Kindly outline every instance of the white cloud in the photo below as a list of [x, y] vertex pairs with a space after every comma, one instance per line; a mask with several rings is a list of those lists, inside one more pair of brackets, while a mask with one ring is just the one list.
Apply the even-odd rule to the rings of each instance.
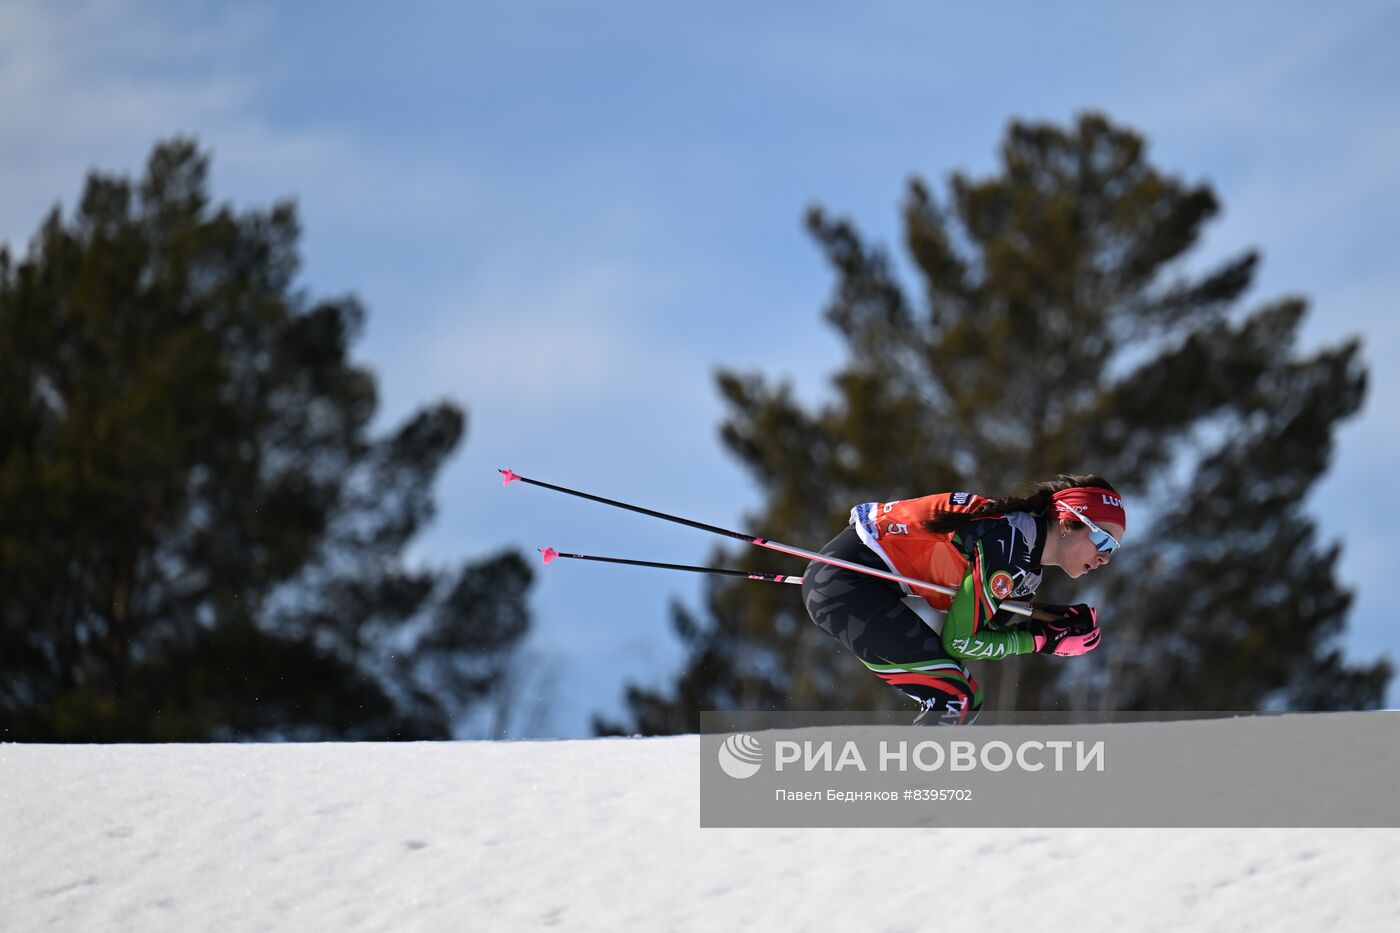
[[408, 227], [456, 222], [474, 205], [477, 189], [465, 167], [448, 159], [390, 151], [365, 142], [336, 127], [310, 120], [291, 126], [272, 122], [266, 101], [277, 94], [282, 69], [268, 60], [274, 22], [254, 7], [194, 8], [192, 14], [155, 4], [111, 1], [76, 4], [13, 3], [0, 10], [0, 241], [22, 245], [57, 199], [72, 203], [86, 174], [92, 169], [123, 174], [137, 173], [155, 141], [177, 134], [192, 135], [213, 153], [214, 196], [248, 198], [260, 203], [291, 195], [316, 212], [307, 221], [307, 244], [344, 232], [390, 237]]
[[126, 169], [143, 158], [153, 139], [221, 119], [249, 107], [254, 87], [248, 78], [227, 67], [199, 68], [176, 74], [165, 67], [174, 55], [196, 56], [231, 43], [235, 47], [255, 31], [251, 19], [231, 15], [212, 27], [175, 32], [161, 16], [142, 15], [142, 8], [122, 3], [52, 4], [7, 4], [0, 19], [0, 238], [14, 242], [28, 236], [59, 193], [74, 192], [84, 174], [100, 160], [103, 168]]

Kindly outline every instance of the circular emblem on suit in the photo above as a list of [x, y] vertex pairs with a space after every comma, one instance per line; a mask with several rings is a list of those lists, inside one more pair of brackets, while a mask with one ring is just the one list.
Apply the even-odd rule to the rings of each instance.
[[1006, 571], [998, 571], [991, 576], [989, 583], [989, 591], [998, 599], [1006, 599], [1011, 595], [1014, 589], [1014, 582], [1010, 573]]

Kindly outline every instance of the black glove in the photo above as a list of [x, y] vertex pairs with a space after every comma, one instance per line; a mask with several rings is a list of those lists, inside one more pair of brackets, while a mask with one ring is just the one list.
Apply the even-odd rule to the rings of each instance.
[[1073, 606], [1036, 606], [1038, 610], [1057, 613], [1058, 618], [1047, 620], [1032, 618], [1027, 625], [1027, 630], [1034, 636], [1037, 652], [1068, 656], [1083, 654], [1096, 648], [1102, 633], [1097, 629], [1096, 610], [1086, 604], [1077, 604]]
[[1052, 614], [1058, 617], [1054, 621], [1074, 634], [1082, 634], [1097, 626], [1096, 611], [1094, 607], [1082, 603], [1073, 605], [1037, 604], [1033, 607], [1039, 611]]

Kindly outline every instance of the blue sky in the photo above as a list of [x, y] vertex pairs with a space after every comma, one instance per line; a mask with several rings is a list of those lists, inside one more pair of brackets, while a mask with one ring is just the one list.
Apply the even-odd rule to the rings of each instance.
[[[940, 187], [949, 171], [988, 172], [1008, 118], [1068, 120], [1092, 107], [1145, 133], [1158, 166], [1214, 185], [1225, 207], [1194, 261], [1198, 266], [1258, 246], [1265, 260], [1249, 303], [1300, 292], [1313, 302], [1301, 350], [1360, 334], [1372, 377], [1366, 409], [1341, 432], [1334, 468], [1311, 500], [1326, 538], [1343, 538], [1342, 580], [1357, 591], [1346, 648], [1356, 660], [1400, 656], [1391, 598], [1388, 525], [1375, 519], [1400, 453], [1397, 231], [1400, 227], [1400, 4], [1358, 1], [1327, 10], [1300, 3], [861, 4], [454, 3], [334, 4], [0, 1], [0, 240], [21, 247], [55, 201], [69, 208], [88, 169], [137, 172], [155, 139], [191, 133], [214, 153], [214, 193], [246, 207], [295, 196], [304, 225], [305, 285], [314, 294], [357, 293], [371, 312], [357, 356], [379, 373], [385, 426], [427, 401], [450, 397], [469, 409], [468, 440], [439, 480], [439, 519], [414, 549], [417, 559], [447, 563], [509, 546], [543, 546], [699, 563], [716, 542], [705, 534], [498, 481], [497, 466], [744, 530], [758, 492], [718, 443], [717, 367], [790, 379], [805, 400], [821, 399], [842, 347], [819, 318], [832, 278], [800, 224], [804, 208], [818, 202], [884, 243], [898, 245], [897, 206], [911, 174]], [[681, 658], [668, 626], [670, 601], [696, 602], [698, 581], [660, 572], [561, 563], [540, 572], [530, 659], [550, 708], [549, 734], [582, 735], [592, 712], [617, 714], [624, 682], [665, 683]]]

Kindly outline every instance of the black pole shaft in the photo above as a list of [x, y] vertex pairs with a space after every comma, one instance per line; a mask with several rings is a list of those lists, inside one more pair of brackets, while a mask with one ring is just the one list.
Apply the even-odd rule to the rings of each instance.
[[576, 559], [673, 570], [737, 577], [760, 581], [795, 584], [800, 585], [804, 578], [796, 575], [761, 572], [752, 572], [736, 569], [707, 567], [651, 561], [559, 552], [555, 552], [554, 557]]
[[753, 536], [634, 505], [576, 490], [528, 478], [506, 470], [499, 470], [502, 474], [507, 476], [507, 481], [512, 478], [529, 484], [643, 514], [751, 543], [755, 543], [759, 538]]

